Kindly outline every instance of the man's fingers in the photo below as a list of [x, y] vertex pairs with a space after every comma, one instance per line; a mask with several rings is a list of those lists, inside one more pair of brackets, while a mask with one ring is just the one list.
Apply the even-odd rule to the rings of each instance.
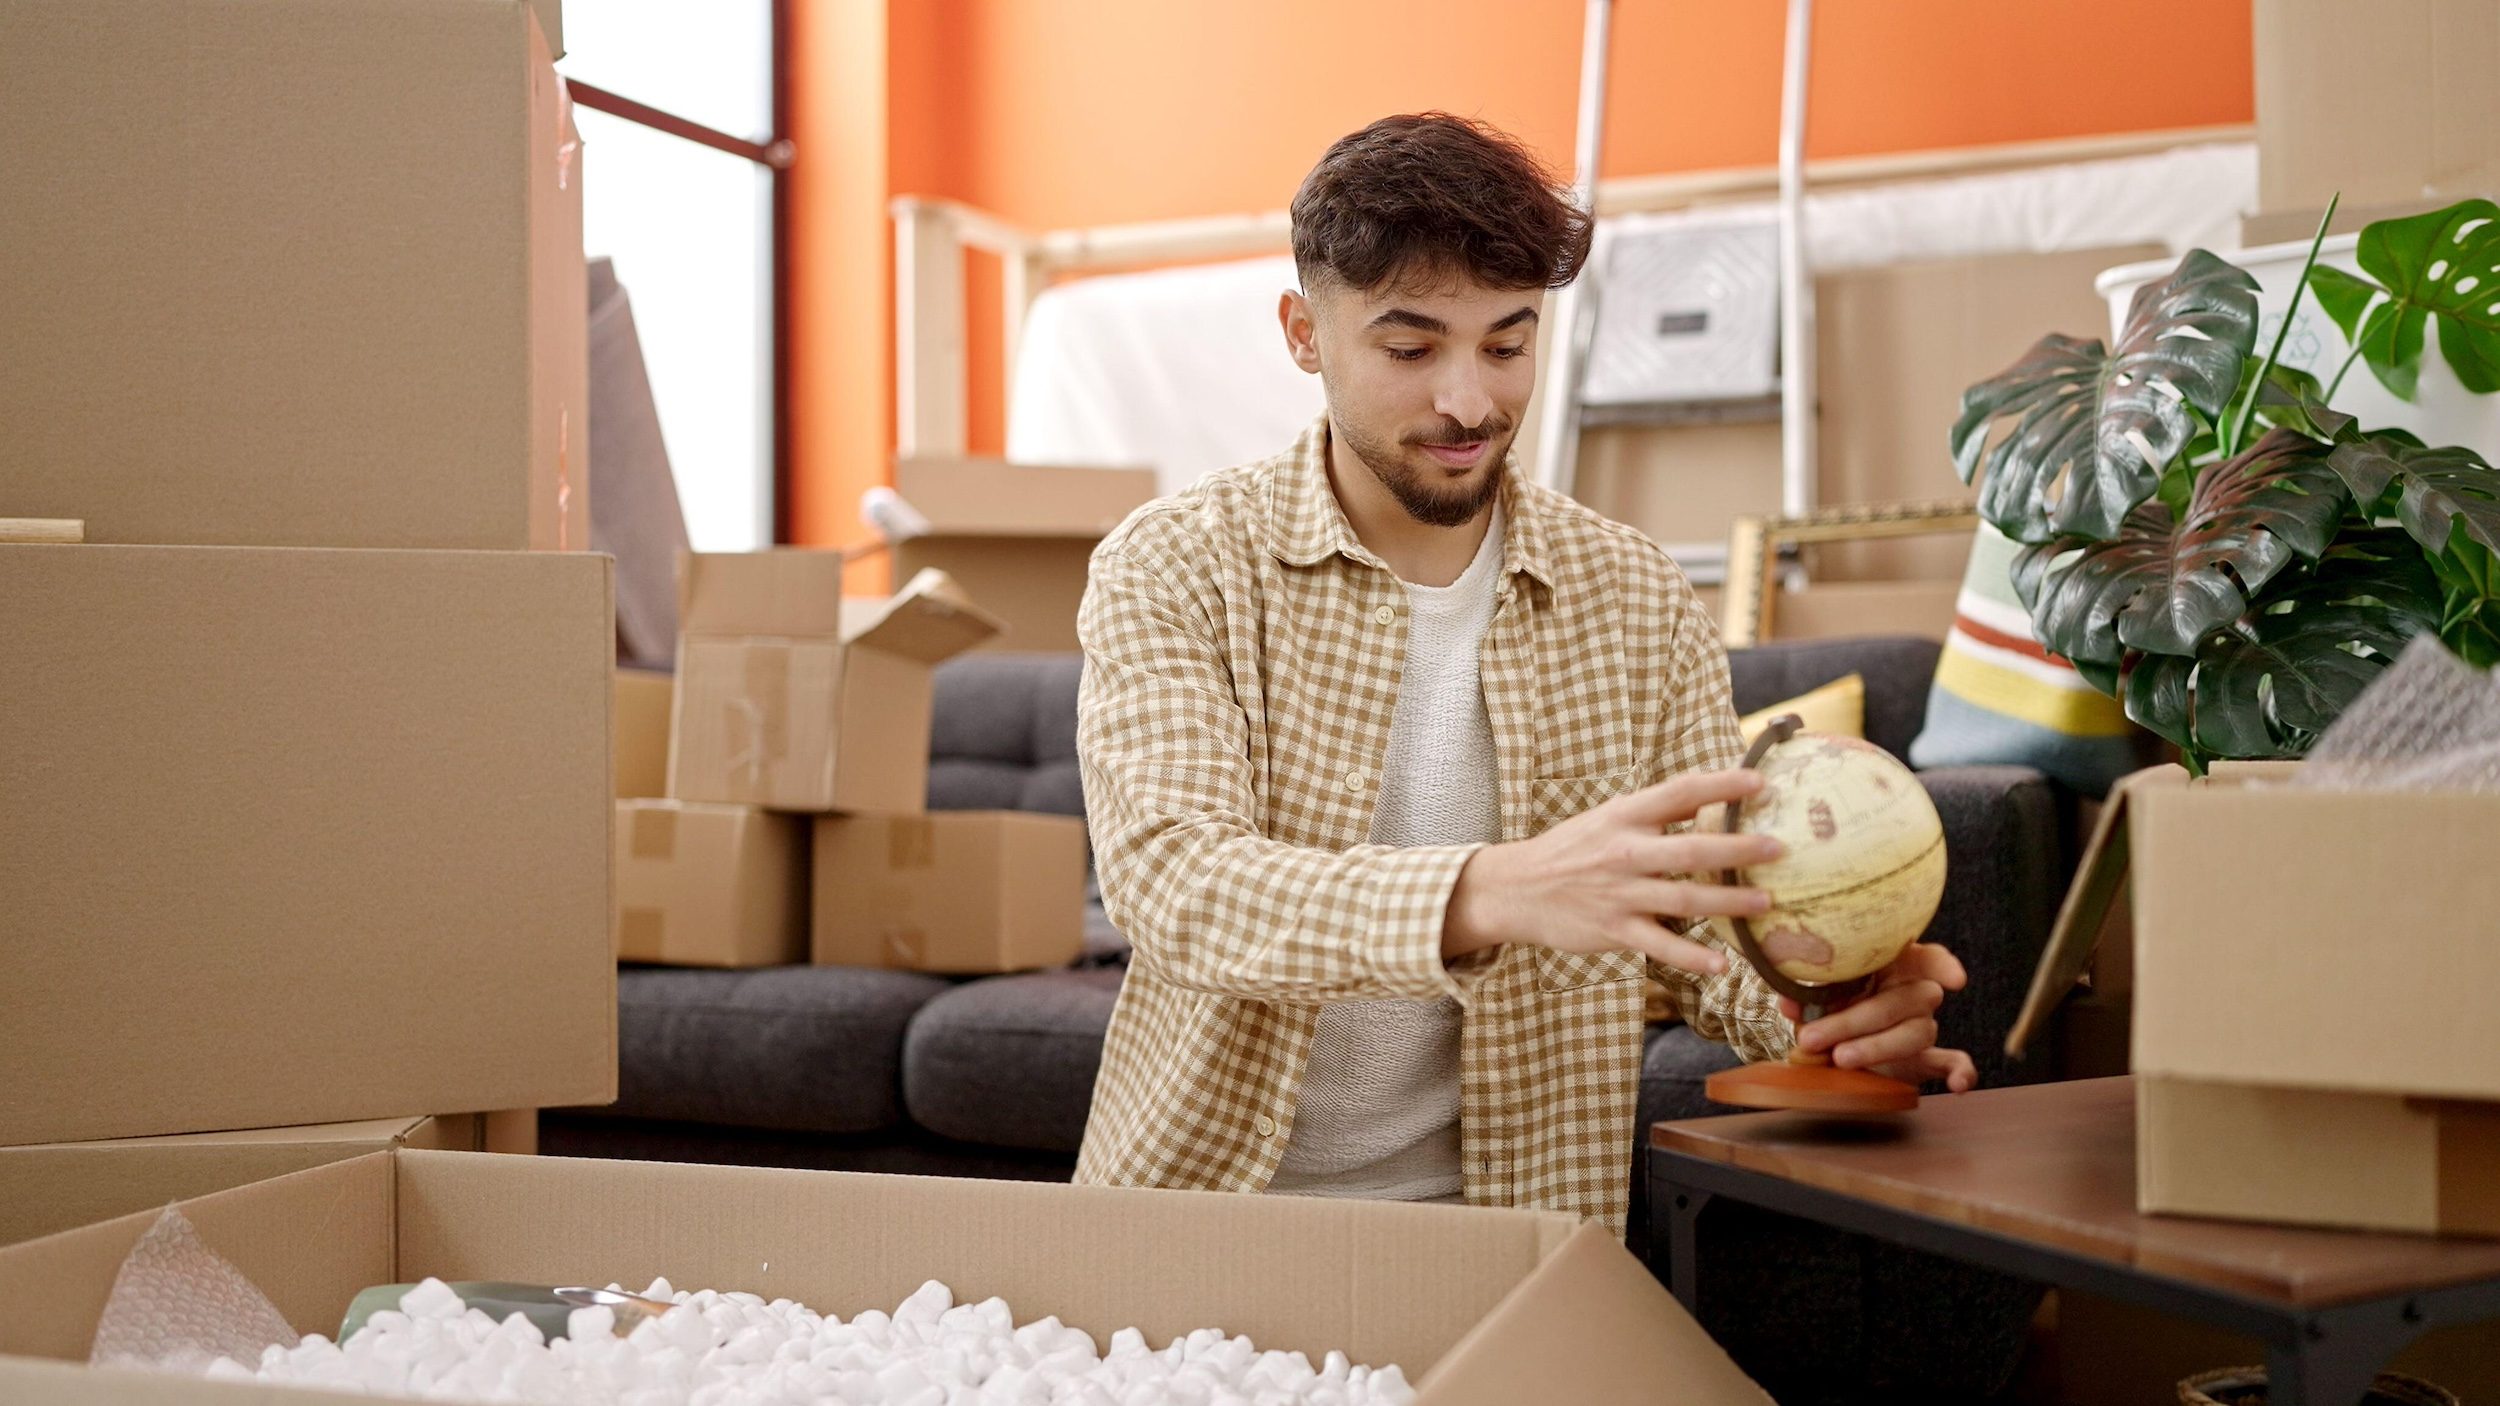
[[1960, 1050], [1932, 1047], [1913, 1056], [1874, 1067], [1874, 1071], [1915, 1085], [1940, 1080], [1954, 1093], [1965, 1093], [1976, 1087], [1978, 1078], [1974, 1062], [1968, 1054]]
[[1626, 922], [1617, 934], [1625, 949], [1640, 953], [1661, 964], [1698, 975], [1715, 976], [1727, 970], [1728, 958], [1715, 948], [1674, 934], [1646, 919], [1634, 919]]
[[[1800, 1047], [1810, 1052], [1831, 1051], [1838, 1061], [1838, 1049], [1847, 1041], [1877, 1034], [1903, 1022], [1932, 1016], [1942, 1003], [1944, 989], [1933, 981], [1919, 980], [1886, 988], [1804, 1026], [1797, 1035]], [[1907, 1051], [1895, 1051], [1877, 1057], [1888, 1058]]]
[[1915, 1056], [1934, 1045], [1939, 1030], [1933, 1017], [1910, 1017], [1875, 1033], [1844, 1041], [1832, 1049], [1832, 1063], [1842, 1068], [1865, 1068]]
[[1703, 806], [1749, 798], [1759, 792], [1764, 781], [1759, 773], [1748, 768], [1725, 771], [1687, 773], [1633, 792], [1609, 804], [1619, 807], [1624, 818], [1645, 825], [1662, 826], [1692, 819]]
[[1961, 991], [1967, 982], [1966, 970], [1957, 958], [1941, 945], [1919, 942], [1905, 949], [1888, 970], [1886, 977], [1886, 985], [1923, 980], [1934, 982], [1947, 991]]
[[1732, 835], [1697, 832], [1637, 839], [1626, 852], [1640, 872], [1653, 875], [1708, 874], [1772, 862], [1785, 855], [1785, 846], [1770, 836]]
[[1632, 882], [1628, 896], [1635, 911], [1648, 915], [1677, 917], [1758, 916], [1769, 910], [1770, 896], [1760, 888], [1734, 887], [1679, 879], [1645, 879]]

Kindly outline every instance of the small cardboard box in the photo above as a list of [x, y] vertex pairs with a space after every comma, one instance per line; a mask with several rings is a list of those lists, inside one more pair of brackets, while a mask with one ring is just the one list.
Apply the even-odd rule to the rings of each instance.
[[931, 525], [929, 531], [896, 544], [893, 557], [898, 580], [932, 567], [946, 572], [1001, 619], [1001, 633], [986, 647], [1004, 650], [1076, 652], [1076, 621], [1092, 551], [1102, 537], [1158, 492], [1153, 470], [1041, 466], [982, 459], [900, 457], [895, 464], [896, 492]]
[[617, 957], [623, 962], [746, 969], [807, 961], [805, 832], [803, 818], [750, 807], [657, 799], [627, 799], [616, 805]]
[[611, 920], [610, 563], [598, 554], [5, 544], [0, 564], [0, 989], [0, 1146], [390, 1117], [427, 1109], [513, 1109], [612, 1101], [617, 1073]]
[[0, 1247], [340, 1160], [399, 1147], [455, 1151], [485, 1151], [484, 1121], [478, 1114], [385, 1119], [282, 1128], [0, 1148]]
[[614, 696], [615, 769], [614, 794], [619, 799], [664, 796], [666, 791], [670, 728], [674, 699], [674, 675], [620, 667], [615, 673]]
[[952, 974], [991, 973], [1065, 966], [1082, 949], [1086, 842], [1085, 823], [1074, 817], [1016, 812], [940, 812], [919, 816], [835, 816], [818, 818], [815, 825], [813, 960], [818, 964], [888, 967]]
[[83, 518], [90, 542], [470, 549], [588, 549], [587, 331], [582, 148], [555, 57], [554, 4], [508, 0], [23, 0], [0, 9], [0, 169], [15, 197], [0, 201], [0, 367], [0, 517]]
[[[2481, 916], [2500, 910], [2500, 870], [2489, 859], [2500, 825], [2500, 794], [2308, 790], [2284, 786], [2296, 763], [2220, 763], [2202, 780], [2170, 765], [2126, 777], [2106, 802], [2008, 1045], [2018, 1053], [2076, 982], [2117, 905], [2125, 905], [2133, 930], [2131, 1054], [2138, 1092], [2138, 1206], [2143, 1209], [2382, 1229], [2500, 1229], [2500, 1053], [2488, 1036], [2487, 991], [2500, 988], [2500, 952], [2481, 937]], [[2333, 1165], [2317, 1160], [2337, 1141], [2353, 1143]], [[2293, 1196], [2277, 1184], [2296, 1176], [2310, 1183]], [[2402, 1013], [2381, 1030], [2367, 1013]]]
[[2311, 226], [2329, 198], [2339, 193], [2346, 207], [2492, 194], [2500, 185], [2500, 8], [2485, 0], [2391, 0], [2363, 7], [2346, 0], [2259, 0], [2254, 13], [2254, 100], [2257, 129], [2260, 209], [2309, 209]]
[[835, 552], [785, 549], [745, 554], [688, 554], [681, 559], [681, 634], [668, 783], [670, 797], [802, 812], [875, 811], [910, 814], [925, 809], [933, 665], [996, 634], [998, 623], [942, 572], [922, 572], [889, 600], [843, 600], [843, 556]]
[[[545, 1284], [671, 1282], [792, 1299], [843, 1317], [895, 1305], [931, 1278], [947, 1284], [959, 1303], [1001, 1296], [1021, 1323], [1052, 1315], [1106, 1343], [1116, 1329], [1135, 1326], [1156, 1347], [1198, 1328], [1217, 1327], [1268, 1348], [1400, 1367], [1417, 1386], [1419, 1406], [1652, 1400], [1663, 1392], [1693, 1406], [1769, 1406], [1764, 1395], [1604, 1227], [1551, 1212], [774, 1169], [401, 1151], [339, 1162], [182, 1204], [201, 1241], [262, 1290], [298, 1332], [334, 1333], [350, 1298], [365, 1286], [431, 1277]], [[118, 1269], [154, 1217], [142, 1213], [0, 1251], [0, 1398], [239, 1405], [271, 1399], [269, 1388], [83, 1365]], [[305, 1391], [286, 1400], [346, 1403], [365, 1399]]]

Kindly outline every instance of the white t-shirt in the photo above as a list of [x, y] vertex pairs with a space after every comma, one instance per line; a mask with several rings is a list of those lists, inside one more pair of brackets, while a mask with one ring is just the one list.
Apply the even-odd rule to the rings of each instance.
[[[1459, 1061], [1460, 1013], [1455, 1001], [1438, 998], [1334, 1002], [1321, 1013], [1297, 1104], [1294, 1128], [1269, 1189], [1276, 1193], [1422, 1201], [1460, 1198]], [[1370, 835], [1371, 842], [1401, 847], [1486, 842], [1502, 839], [1498, 763], [1479, 675], [1480, 645], [1494, 613], [1502, 549], [1502, 522], [1498, 507], [1477, 554], [1458, 579], [1444, 588], [1405, 583], [1410, 609], [1407, 650]]]

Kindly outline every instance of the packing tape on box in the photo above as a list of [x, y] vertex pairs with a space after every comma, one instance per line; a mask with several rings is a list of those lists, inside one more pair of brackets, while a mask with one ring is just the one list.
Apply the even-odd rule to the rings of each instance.
[[667, 927], [665, 912], [658, 908], [635, 907], [621, 909], [618, 918], [618, 951], [634, 954], [629, 960], [652, 960], [665, 955], [667, 947]]
[[676, 856], [678, 821], [678, 812], [673, 809], [654, 807], [636, 807], [632, 812], [630, 851], [632, 858], [666, 862], [672, 862]]
[[887, 954], [893, 965], [910, 969], [918, 969], [925, 961], [927, 953], [926, 933], [916, 926], [895, 926], [885, 929], [884, 936]]
[[934, 822], [926, 817], [897, 817], [888, 820], [888, 843], [887, 868], [894, 870], [914, 870], [930, 868], [934, 862]]
[[748, 789], [760, 788], [766, 769], [786, 756], [788, 748], [790, 650], [788, 643], [756, 640], [742, 641], [741, 692], [722, 701], [724, 714], [723, 735], [730, 740], [726, 766], [735, 784]]

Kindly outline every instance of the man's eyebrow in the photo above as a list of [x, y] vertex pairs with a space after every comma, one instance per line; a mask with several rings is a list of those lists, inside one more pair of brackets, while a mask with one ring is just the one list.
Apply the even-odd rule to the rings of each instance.
[[1368, 325], [1371, 330], [1389, 327], [1404, 327], [1436, 335], [1447, 335], [1449, 326], [1441, 320], [1422, 313], [1402, 308], [1393, 308], [1375, 317]]
[[1524, 323], [1532, 323], [1538, 321], [1538, 312], [1532, 307], [1523, 306], [1493, 324], [1487, 329], [1489, 333], [1499, 332]]

